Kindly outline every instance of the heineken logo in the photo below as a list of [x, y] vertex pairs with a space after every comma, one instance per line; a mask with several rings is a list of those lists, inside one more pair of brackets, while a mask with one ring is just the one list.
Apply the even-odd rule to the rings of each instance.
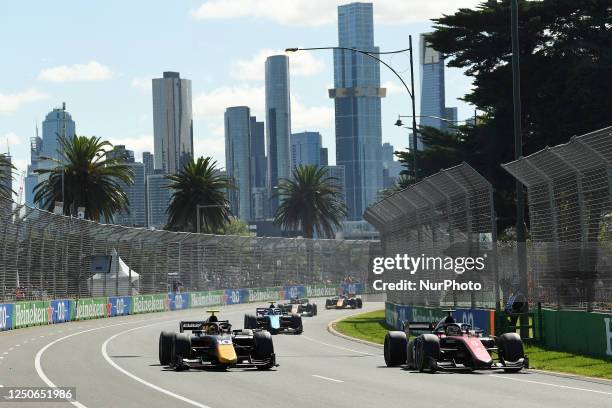
[[224, 304], [225, 298], [226, 298], [225, 294], [217, 293], [209, 293], [204, 292], [204, 293], [190, 293], [191, 301], [191, 307], [200, 307], [216, 305]]
[[166, 306], [165, 298], [157, 298], [149, 297], [145, 298], [141, 297], [135, 297], [133, 300], [133, 313], [144, 313], [157, 311], [161, 311], [165, 310]]
[[321, 286], [311, 286], [307, 285], [305, 286], [306, 292], [306, 296], [309, 297], [316, 297], [333, 296], [336, 294], [337, 288], [333, 287]]
[[15, 326], [18, 327], [33, 325], [37, 325], [44, 324], [48, 322], [48, 307], [39, 307], [35, 302], [30, 304], [15, 304]]
[[249, 289], [249, 301], [252, 302], [271, 300], [275, 300], [279, 298], [279, 292], [274, 289], [265, 289], [261, 290]]
[[87, 319], [99, 317], [107, 317], [107, 306], [105, 302], [88, 303], [82, 302], [77, 302], [76, 308], [75, 319], [78, 320], [83, 319]]

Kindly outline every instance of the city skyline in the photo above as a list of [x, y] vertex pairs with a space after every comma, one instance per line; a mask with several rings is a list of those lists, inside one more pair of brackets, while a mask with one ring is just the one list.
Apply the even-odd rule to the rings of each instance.
[[[266, 57], [293, 45], [333, 45], [336, 41], [335, 14], [336, 3], [325, 7], [325, 21], [317, 21], [314, 27], [307, 21], [300, 25], [294, 21], [281, 22], [271, 17], [260, 22], [237, 16], [212, 16], [204, 22], [196, 13], [206, 2], [178, 7], [168, 16], [158, 2], [146, 2], [151, 11], [151, 24], [143, 27], [141, 36], [131, 32], [129, 22], [137, 7], [131, 4], [115, 16], [114, 32], [103, 38], [93, 37], [90, 32], [103, 29], [105, 18], [88, 22], [78, 37], [61, 27], [79, 28], [91, 13], [88, 8], [72, 2], [73, 15], [83, 15], [76, 26], [57, 10], [45, 4], [39, 5], [42, 14], [53, 18], [40, 19], [34, 15], [32, 22], [39, 29], [26, 33], [13, 44], [7, 44], [5, 69], [12, 82], [0, 82], [0, 151], [7, 151], [7, 141], [15, 164], [19, 170], [15, 184], [20, 184], [19, 175], [30, 161], [30, 138], [34, 137], [36, 125], [53, 108], [65, 101], [79, 124], [78, 134], [102, 137], [116, 144], [126, 144], [140, 158], [143, 151], [153, 151], [153, 123], [151, 107], [151, 80], [163, 71], [174, 70], [193, 82], [194, 138], [194, 156], [210, 155], [225, 168], [222, 127], [223, 115], [221, 110], [228, 106], [243, 104], [251, 106], [252, 114], [264, 118], [263, 63]], [[326, 97], [332, 78], [332, 53], [303, 54], [290, 56], [292, 92], [292, 133], [313, 129], [323, 134], [323, 144], [329, 148], [330, 165], [335, 163], [333, 103]], [[441, 5], [439, 9], [425, 16], [418, 10], [413, 18], [398, 25], [382, 4], [377, 12], [378, 1], [374, 1], [377, 44], [386, 49], [403, 48], [405, 41], [397, 41], [401, 37], [428, 31], [427, 18], [457, 9], [454, 5]], [[383, 106], [383, 141], [389, 141], [399, 148], [406, 147], [408, 136], [405, 130], [391, 127], [397, 113], [408, 113], [408, 99], [389, 73], [382, 71], [381, 83], [390, 90]], [[197, 35], [203, 38], [218, 29], [234, 25], [255, 28], [257, 41], [250, 45], [233, 46], [240, 36], [233, 35], [221, 40], [197, 42], [193, 45], [198, 52], [187, 52], [186, 44], [177, 43], [175, 48], [165, 47], [163, 53], [152, 52], [158, 44], [166, 44], [183, 35]], [[48, 39], [35, 33], [49, 26], [49, 20], [54, 20], [54, 32], [64, 37], [66, 48], [51, 54]], [[469, 84], [457, 69], [452, 71], [457, 84], [455, 91], [447, 90], [447, 103], [462, 95]], [[156, 33], [151, 30], [162, 18], [177, 29], [173, 32]], [[25, 8], [11, 3], [6, 12], [17, 17], [28, 12]], [[470, 108], [459, 104], [459, 118], [469, 116]], [[405, 69], [407, 58], [394, 58], [394, 66]], [[139, 59], [126, 58], [134, 47], [141, 50]], [[11, 28], [11, 20], [0, 31], [7, 35]], [[24, 46], [31, 52], [25, 54], [19, 51]], [[117, 5], [109, 4], [109, 11]]]

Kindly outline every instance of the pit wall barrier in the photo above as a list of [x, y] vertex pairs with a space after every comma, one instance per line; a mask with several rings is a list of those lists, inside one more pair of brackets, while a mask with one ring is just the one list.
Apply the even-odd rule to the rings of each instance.
[[96, 319], [137, 314], [179, 310], [194, 308], [240, 304], [247, 303], [286, 300], [296, 297], [318, 297], [333, 296], [345, 292], [359, 294], [363, 293], [363, 284], [342, 284], [335, 285], [292, 285], [273, 287], [242, 289], [232, 289], [209, 291], [191, 292], [126, 296], [118, 296], [72, 299], [61, 299], [46, 301], [29, 301], [9, 303], [0, 303], [0, 332], [15, 329], [40, 325], [56, 324], [70, 321]]
[[[612, 360], [612, 314], [578, 311], [562, 311], [542, 309], [542, 315], [535, 319], [535, 333], [542, 333], [537, 340], [538, 344], [548, 349], [575, 353]], [[399, 330], [403, 321], [417, 321], [432, 322], [437, 321], [446, 315], [441, 308], [429, 308], [417, 306], [402, 305], [386, 302], [385, 307], [385, 318], [387, 324]], [[488, 309], [471, 309], [457, 308], [453, 315], [457, 321], [465, 322], [482, 329], [487, 333], [495, 333], [496, 311]], [[542, 328], [538, 327], [541, 322]]]

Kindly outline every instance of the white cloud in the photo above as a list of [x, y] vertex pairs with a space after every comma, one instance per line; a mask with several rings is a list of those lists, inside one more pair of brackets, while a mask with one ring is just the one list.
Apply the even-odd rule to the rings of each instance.
[[[9, 147], [21, 144], [21, 139], [17, 134], [13, 132], [10, 132], [0, 136], [0, 146], [2, 146], [8, 144]], [[1, 147], [0, 150], [4, 150]]]
[[[250, 18], [267, 19], [283, 25], [314, 26], [335, 23], [337, 19], [337, 4], [347, 4], [346, 0], [247, 0], [206, 0], [198, 8], [189, 12], [194, 19], [202, 20], [213, 19]], [[410, 0], [373, 0], [375, 23], [396, 24], [411, 22], [422, 22], [446, 14], [450, 14], [462, 7], [474, 7], [482, 0], [432, 0], [425, 2]]]
[[[284, 54], [284, 50], [262, 49], [250, 59], [232, 61], [231, 66], [231, 75], [235, 78], [242, 80], [265, 80], [265, 62], [267, 58], [272, 55]], [[315, 75], [321, 72], [325, 69], [325, 64], [322, 60], [318, 59], [311, 53], [304, 52], [298, 53], [288, 54], [289, 60], [290, 74], [293, 76], [310, 76]]]
[[46, 99], [49, 97], [45, 94], [35, 89], [31, 89], [26, 91], [10, 94], [0, 94], [0, 114], [8, 114], [16, 112], [23, 104]]
[[307, 106], [302, 103], [299, 97], [292, 95], [291, 98], [291, 126], [293, 132], [297, 132], [309, 130], [312, 131], [321, 131], [323, 134], [325, 130], [329, 130], [334, 128], [334, 108], [331, 106]]
[[150, 77], [137, 77], [133, 78], [131, 82], [131, 86], [138, 89], [144, 93], [149, 94], [152, 92], [152, 76]]
[[386, 88], [386, 92], [387, 96], [404, 95], [408, 96], [407, 91], [402, 84], [398, 81], [388, 81], [382, 84], [382, 88]]
[[142, 152], [146, 151], [153, 152], [154, 150], [154, 139], [152, 134], [143, 134], [135, 136], [127, 137], [110, 137], [108, 140], [114, 145], [125, 145], [128, 150], [133, 150], [135, 155], [136, 161], [141, 161], [142, 157]]
[[96, 81], [112, 79], [113, 73], [110, 68], [97, 62], [92, 60], [86, 64], [75, 64], [70, 66], [64, 65], [44, 69], [40, 71], [38, 78], [40, 80], [51, 82], [64, 82], [87, 81]]
[[236, 86], [226, 86], [214, 89], [208, 92], [202, 93], [196, 96], [193, 101], [193, 113], [195, 118], [204, 119], [202, 118], [217, 120], [222, 122], [224, 113], [226, 108], [232, 106], [250, 106], [252, 115], [262, 116], [264, 112], [265, 100], [265, 91], [263, 86], [241, 85]]

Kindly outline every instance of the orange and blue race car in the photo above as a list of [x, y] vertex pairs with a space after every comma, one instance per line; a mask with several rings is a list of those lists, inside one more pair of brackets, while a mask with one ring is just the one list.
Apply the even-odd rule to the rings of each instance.
[[332, 298], [326, 299], [325, 305], [326, 309], [358, 309], [362, 308], [363, 304], [362, 298], [354, 294], [345, 294]]
[[[205, 321], [181, 321], [179, 325], [179, 333], [162, 331], [159, 338], [159, 361], [162, 366], [168, 366], [177, 371], [193, 368], [205, 368], [209, 367], [225, 369], [233, 367], [245, 368], [254, 367], [258, 369], [267, 370], [277, 365], [272, 338], [268, 331], [247, 329], [239, 330], [233, 330], [228, 320], [219, 320], [215, 314], [217, 310], [210, 310], [211, 315]], [[192, 334], [184, 334], [185, 330]]]
[[[487, 369], [502, 369], [507, 372], [516, 372], [529, 367], [529, 359], [524, 353], [523, 342], [517, 333], [505, 333], [498, 337], [484, 335], [483, 331], [465, 323], [457, 322], [452, 315], [453, 310], [445, 310], [448, 315], [437, 323], [409, 322], [403, 322], [403, 331], [391, 331], [386, 334], [384, 345], [384, 357], [386, 365], [390, 367], [404, 365], [408, 368], [423, 371], [435, 372], [439, 370], [458, 371], [469, 371]], [[429, 331], [414, 338], [410, 339], [411, 333]]]

